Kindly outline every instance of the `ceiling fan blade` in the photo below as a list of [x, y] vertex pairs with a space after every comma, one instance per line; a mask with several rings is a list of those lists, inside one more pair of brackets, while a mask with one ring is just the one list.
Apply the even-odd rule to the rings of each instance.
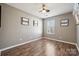
[[46, 10], [46, 12], [50, 12], [50, 10]]

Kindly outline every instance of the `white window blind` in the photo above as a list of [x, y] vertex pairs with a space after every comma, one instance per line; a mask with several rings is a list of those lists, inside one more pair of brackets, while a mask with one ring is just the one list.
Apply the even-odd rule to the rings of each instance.
[[52, 20], [48, 20], [47, 23], [47, 34], [55, 34], [55, 20], [51, 19]]

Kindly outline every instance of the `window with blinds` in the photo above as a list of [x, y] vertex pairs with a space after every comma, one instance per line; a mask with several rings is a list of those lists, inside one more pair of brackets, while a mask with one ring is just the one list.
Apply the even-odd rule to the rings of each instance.
[[55, 34], [55, 20], [48, 20], [47, 23], [47, 34]]

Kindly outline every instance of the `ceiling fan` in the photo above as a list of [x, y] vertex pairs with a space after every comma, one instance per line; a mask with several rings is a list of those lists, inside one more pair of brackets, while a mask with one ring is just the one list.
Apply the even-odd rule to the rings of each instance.
[[45, 13], [50, 12], [50, 10], [46, 8], [48, 7], [44, 4], [42, 4], [42, 8], [41, 8], [40, 12]]

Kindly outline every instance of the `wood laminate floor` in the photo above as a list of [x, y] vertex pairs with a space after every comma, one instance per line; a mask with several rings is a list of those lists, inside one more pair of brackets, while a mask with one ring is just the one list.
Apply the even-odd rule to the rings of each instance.
[[30, 43], [19, 46], [14, 48], [3, 51], [2, 51], [1, 55], [4, 56], [78, 56], [79, 54], [77, 49], [75, 45], [73, 45], [65, 43], [55, 41], [46, 39], [43, 38], [43, 39], [38, 40]]

